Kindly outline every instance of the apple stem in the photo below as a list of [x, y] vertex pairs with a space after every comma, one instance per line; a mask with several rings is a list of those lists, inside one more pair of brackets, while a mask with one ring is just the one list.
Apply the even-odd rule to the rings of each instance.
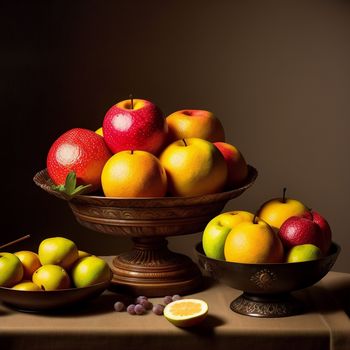
[[187, 146], [187, 144], [185, 140], [186, 139], [182, 139], [183, 143], [184, 141], [185, 146]]
[[283, 189], [283, 193], [282, 202], [285, 203], [286, 203], [286, 197], [285, 196], [287, 188], [285, 186]]
[[135, 153], [134, 152], [134, 150], [131, 150], [131, 154]]
[[253, 219], [253, 224], [257, 224], [256, 220], [257, 216], [257, 215], [255, 212]]
[[9, 246], [24, 240], [30, 237], [29, 233], [28, 235], [26, 235], [15, 240], [7, 243], [1, 246], [0, 245], [0, 249], [2, 249]]
[[130, 94], [129, 97], [131, 101], [131, 109], [134, 109], [133, 96], [134, 95]]

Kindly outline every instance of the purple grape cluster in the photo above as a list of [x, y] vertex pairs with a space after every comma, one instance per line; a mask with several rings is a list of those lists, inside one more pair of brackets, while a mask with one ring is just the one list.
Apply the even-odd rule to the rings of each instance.
[[164, 306], [163, 304], [157, 304], [153, 305], [153, 303], [145, 296], [139, 296], [135, 299], [134, 303], [132, 303], [126, 306], [124, 302], [120, 301], [115, 302], [114, 306], [114, 310], [117, 312], [127, 311], [131, 315], [142, 315], [146, 313], [150, 310], [157, 315], [163, 315], [163, 312], [166, 305], [173, 301], [180, 300], [181, 296], [177, 294], [172, 296], [165, 296], [163, 299]]

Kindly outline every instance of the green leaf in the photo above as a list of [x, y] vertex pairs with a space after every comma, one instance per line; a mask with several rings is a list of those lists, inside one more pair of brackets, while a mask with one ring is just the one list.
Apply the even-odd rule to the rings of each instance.
[[67, 195], [71, 198], [78, 195], [82, 194], [92, 187], [92, 185], [91, 184], [85, 185], [80, 185], [76, 188], [76, 174], [73, 170], [67, 174], [64, 185], [52, 185], [51, 188], [56, 191], [63, 193]]
[[73, 171], [72, 171], [67, 174], [64, 187], [65, 187], [65, 191], [67, 194], [71, 194], [74, 190], [76, 187], [76, 173]]

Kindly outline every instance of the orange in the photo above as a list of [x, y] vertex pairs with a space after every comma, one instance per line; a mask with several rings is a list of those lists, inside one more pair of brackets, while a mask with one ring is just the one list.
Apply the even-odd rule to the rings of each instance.
[[224, 249], [224, 253], [226, 261], [241, 263], [274, 263], [283, 262], [284, 252], [282, 243], [278, 236], [268, 224], [262, 220], [254, 218], [253, 221], [247, 222], [242, 222], [232, 228], [226, 239]]
[[39, 257], [35, 252], [29, 251], [24, 250], [22, 251], [17, 252], [14, 254], [18, 257], [22, 264], [23, 268], [23, 278], [27, 280], [31, 280], [33, 272], [34, 273], [40, 266], [41, 268], [41, 263]]
[[158, 159], [152, 154], [148, 152], [139, 150], [133, 151], [128, 150], [119, 152], [112, 156], [106, 163], [102, 171], [101, 179], [103, 191], [106, 197], [161, 197], [165, 196], [167, 189], [167, 177], [164, 169]]

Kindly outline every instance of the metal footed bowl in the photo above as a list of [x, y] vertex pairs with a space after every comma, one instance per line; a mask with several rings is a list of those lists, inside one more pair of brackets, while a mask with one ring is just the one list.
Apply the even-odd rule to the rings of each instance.
[[245, 315], [259, 317], [283, 317], [302, 313], [304, 309], [304, 305], [297, 299], [292, 296], [291, 292], [311, 286], [323, 278], [330, 270], [334, 264], [341, 250], [340, 246], [333, 242], [330, 251], [328, 255], [319, 259], [311, 261], [292, 263], [252, 264], [234, 263], [207, 257], [204, 253], [201, 242], [196, 245], [195, 250], [198, 260], [199, 266], [208, 274], [215, 279], [233, 288], [243, 291], [243, 294], [231, 302], [230, 307], [233, 311]]
[[113, 275], [112, 285], [120, 290], [124, 290], [131, 294], [153, 296], [164, 296], [172, 293], [186, 294], [198, 288], [201, 282], [201, 274], [198, 268], [188, 256], [171, 252], [167, 247], [166, 237], [171, 236], [191, 234], [202, 231], [210, 220], [221, 212], [228, 201], [237, 197], [253, 185], [257, 177], [257, 170], [249, 165], [249, 172], [245, 183], [240, 187], [219, 193], [192, 197], [133, 198], [126, 198], [106, 197], [97, 193], [85, 195], [79, 195], [71, 199], [51, 188], [52, 182], [47, 173], [46, 169], [39, 172], [34, 176], [34, 182], [41, 188], [50, 194], [66, 200], [78, 222], [89, 229], [99, 232], [113, 235], [130, 237], [135, 242], [132, 250], [116, 256], [111, 264]]

